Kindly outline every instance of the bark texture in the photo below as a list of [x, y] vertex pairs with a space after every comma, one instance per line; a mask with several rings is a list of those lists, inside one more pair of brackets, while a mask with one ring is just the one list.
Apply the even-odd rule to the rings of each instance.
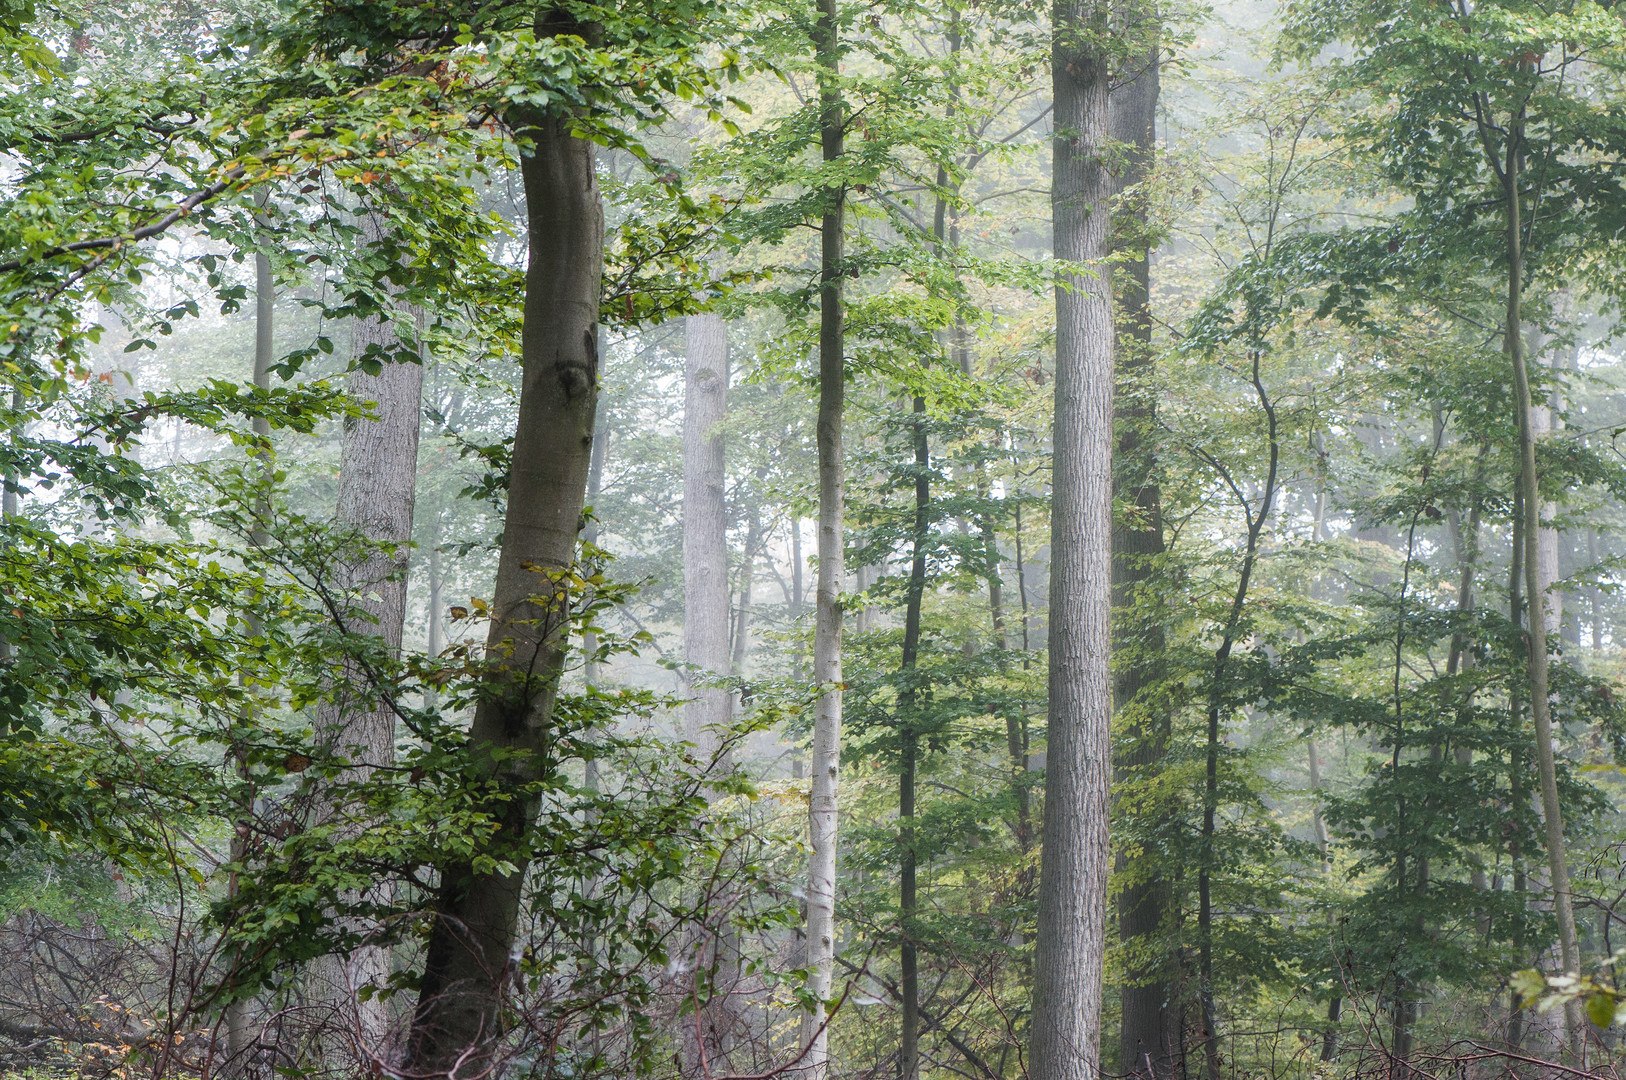
[[[1115, 244], [1125, 255], [1116, 279], [1120, 310], [1116, 361], [1114, 501], [1125, 509], [1112, 531], [1112, 575], [1116, 664], [1114, 683], [1114, 711], [1133, 715], [1118, 763], [1125, 775], [1145, 777], [1156, 771], [1166, 751], [1169, 721], [1166, 705], [1146, 700], [1146, 691], [1158, 681], [1164, 638], [1161, 622], [1132, 616], [1137, 594], [1151, 579], [1164, 546], [1157, 459], [1146, 434], [1155, 420], [1154, 400], [1145, 386], [1152, 371], [1149, 258], [1144, 197], [1131, 189], [1146, 179], [1153, 162], [1155, 113], [1159, 91], [1158, 54], [1155, 44], [1129, 62], [1128, 72], [1111, 94], [1109, 105], [1110, 138], [1125, 149], [1116, 182], [1120, 198], [1115, 215], [1124, 236]], [[1170, 1076], [1178, 1050], [1170, 1023], [1173, 986], [1167, 959], [1156, 951], [1169, 919], [1171, 890], [1156, 870], [1134, 877], [1117, 898], [1120, 936], [1126, 947], [1125, 978], [1121, 988], [1120, 1071], [1150, 1079]], [[1139, 5], [1130, 5], [1122, 17], [1125, 33], [1139, 39], [1149, 35], [1156, 17]]]
[[1112, 771], [1110, 744], [1112, 683], [1109, 665], [1114, 311], [1103, 258], [1108, 254], [1111, 178], [1103, 163], [1108, 119], [1109, 62], [1096, 43], [1105, 40], [1108, 11], [1097, 3], [1060, 0], [1053, 11], [1053, 64], [1055, 129], [1052, 199], [1055, 258], [1087, 269], [1064, 277], [1056, 291], [1057, 324], [1049, 645], [1049, 729], [1038, 911], [1031, 1067], [1033, 1080], [1096, 1080], [1098, 1073], [1107, 879], [1111, 870], [1107, 815]]
[[[258, 390], [269, 391], [274, 361], [274, 319], [275, 285], [269, 257], [262, 251], [255, 252], [255, 340], [252, 380]], [[227, 1008], [227, 1074], [240, 1075], [251, 1068], [250, 1051], [255, 1041], [255, 1007], [252, 999], [235, 1001]], [[235, 830], [230, 850], [231, 862], [240, 863], [248, 853], [246, 838], [251, 807], [243, 805], [242, 830]], [[250, 542], [258, 548], [270, 539], [263, 528], [268, 511], [262, 498], [256, 508], [261, 526], [251, 531]], [[263, 439], [270, 439], [270, 420], [257, 416], [252, 422], [252, 430]], [[5, 492], [4, 514], [8, 517], [17, 513], [16, 495], [9, 484]], [[236, 897], [242, 888], [234, 871], [227, 884], [228, 896]], [[262, 190], [255, 198], [262, 210], [269, 195]], [[21, 408], [20, 390], [14, 401], [14, 408]], [[241, 763], [241, 754], [234, 749], [233, 755]], [[254, 631], [259, 632], [259, 625], [251, 624]]]
[[705, 313], [686, 318], [685, 404], [683, 426], [683, 491], [684, 657], [694, 680], [685, 709], [686, 733], [706, 757], [715, 749], [717, 734], [730, 720], [730, 695], [725, 687], [702, 685], [728, 673], [730, 665], [729, 636], [730, 607], [724, 488], [724, 444], [715, 427], [724, 419], [728, 378], [726, 327], [720, 315]]
[[[1509, 150], [1503, 167], [1508, 267], [1507, 303], [1504, 345], [1512, 367], [1520, 446], [1525, 586], [1528, 599], [1528, 677], [1548, 858], [1563, 969], [1569, 973], [1579, 972], [1579, 949], [1572, 902], [1564, 829], [1556, 781], [1549, 693], [1549, 658], [1546, 643], [1548, 599], [1543, 578], [1541, 544], [1542, 520], [1531, 397], [1521, 320], [1524, 265], [1521, 235], [1522, 214], [1520, 184], [1523, 132], [1521, 119], [1509, 136]], [[1583, 1028], [1579, 1004], [1572, 1001], [1565, 1006], [1566, 1038], [1572, 1055], [1578, 1059]]]
[[[730, 671], [730, 605], [725, 503], [725, 442], [716, 429], [725, 417], [728, 376], [726, 323], [717, 313], [703, 313], [686, 318], [685, 404], [683, 426], [683, 487], [684, 657], [690, 672], [689, 702], [685, 705], [685, 728], [705, 761], [718, 752], [719, 738], [731, 718], [731, 693], [715, 682]], [[726, 925], [702, 940], [696, 971], [710, 970], [713, 981], [689, 1045], [689, 1072], [695, 1075], [730, 1071], [728, 1061], [735, 1037], [736, 1012], [730, 999], [738, 984], [737, 941]]]
[[916, 395], [913, 401], [914, 425], [912, 435], [915, 481], [912, 549], [900, 667], [901, 683], [898, 706], [901, 752], [899, 804], [900, 826], [900, 914], [902, 943], [900, 953], [900, 1080], [918, 1080], [920, 1073], [919, 1037], [921, 1028], [918, 958], [914, 924], [918, 914], [916, 833], [916, 789], [919, 746], [917, 672], [930, 523], [930, 461], [925, 398]]
[[[820, 1003], [803, 1014], [801, 1027], [802, 1071], [807, 1080], [824, 1080], [828, 1070], [827, 1007], [834, 978], [836, 854], [842, 715], [842, 592], [844, 573], [844, 481], [843, 438], [844, 394], [844, 188], [825, 189], [821, 235], [819, 370], [819, 401], [816, 431], [818, 466], [818, 523], [813, 681], [824, 690], [816, 703], [810, 771], [810, 851], [807, 888], [806, 942], [809, 989]], [[820, 68], [821, 148], [824, 161], [836, 161], [843, 155], [845, 110], [836, 80], [839, 62], [839, 26], [836, 0], [820, 0], [814, 43]]]
[[[478, 872], [466, 861], [442, 864], [406, 1071], [418, 1076], [477, 1075], [491, 1064], [492, 1040], [502, 1032], [505, 990], [513, 980], [515, 929], [528, 862], [526, 847], [539, 805], [529, 786], [547, 768], [554, 703], [564, 660], [569, 588], [564, 574], [574, 561], [592, 449], [599, 378], [598, 313], [602, 281], [603, 225], [592, 143], [573, 136], [568, 116], [509, 116], [533, 145], [520, 159], [530, 237], [522, 338], [522, 386], [508, 500], [487, 649], [493, 669], [487, 695], [474, 714], [467, 745], [475, 768], [489, 776], [503, 796], [491, 805], [499, 829], [492, 843], [516, 864], [512, 873]], [[595, 41], [598, 28], [561, 19], [542, 27], [543, 33], [572, 33]], [[519, 756], [499, 757], [493, 751], [522, 750]]]
[[[385, 652], [396, 653], [401, 648], [407, 596], [407, 564], [413, 523], [423, 377], [421, 362], [385, 362], [377, 375], [355, 370], [348, 378], [347, 393], [370, 406], [373, 417], [348, 421], [344, 430], [335, 521], [338, 530], [367, 544], [351, 558], [337, 560], [330, 580], [338, 607], [336, 616], [347, 634], [379, 638]], [[350, 663], [334, 700], [318, 709], [317, 732], [327, 749], [349, 765], [341, 775], [346, 782], [364, 781], [374, 770], [394, 762], [395, 710], [364, 663]], [[364, 945], [343, 956], [328, 956], [313, 966], [314, 991], [337, 1015], [341, 1029], [354, 1034], [357, 1056], [377, 1054], [387, 1032], [387, 1003], [376, 996], [362, 1002], [356, 993], [364, 987], [383, 987], [390, 972], [389, 951], [381, 946]], [[371, 318], [354, 323], [353, 352], [358, 359], [375, 346], [393, 355], [401, 348], [395, 321]], [[365, 829], [367, 821], [338, 819], [344, 809], [320, 805], [317, 815], [320, 822], [350, 834]], [[377, 243], [385, 226], [370, 213], [362, 218], [364, 234]], [[413, 319], [416, 314], [403, 308], [394, 317]], [[363, 898], [352, 894], [344, 899], [353, 904]]]

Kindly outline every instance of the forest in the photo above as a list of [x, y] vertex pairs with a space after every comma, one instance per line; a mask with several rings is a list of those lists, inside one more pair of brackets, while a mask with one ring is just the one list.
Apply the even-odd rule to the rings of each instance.
[[299, 1080], [1619, 1080], [1626, 1051], [1626, 640], [1626, 199], [1626, 3], [1614, 0], [22, 0], [0, 3], [0, 1079]]

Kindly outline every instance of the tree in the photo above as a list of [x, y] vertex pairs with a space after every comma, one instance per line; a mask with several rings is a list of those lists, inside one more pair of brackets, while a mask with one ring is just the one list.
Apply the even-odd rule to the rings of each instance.
[[[1122, 780], [1150, 780], [1166, 752], [1170, 726], [1165, 703], [1157, 699], [1165, 642], [1162, 619], [1148, 613], [1142, 591], [1156, 573], [1155, 561], [1164, 550], [1161, 496], [1155, 447], [1149, 429], [1155, 420], [1151, 381], [1153, 356], [1149, 258], [1154, 238], [1148, 235], [1147, 193], [1136, 188], [1147, 180], [1153, 164], [1161, 50], [1155, 42], [1130, 61], [1132, 74], [1112, 91], [1108, 105], [1111, 137], [1123, 159], [1117, 168], [1116, 247], [1129, 256], [1116, 277], [1120, 309], [1116, 345], [1113, 563], [1114, 657], [1113, 713], [1134, 718], [1122, 735], [1118, 769]], [[1168, 955], [1160, 955], [1173, 911], [1170, 889], [1156, 855], [1142, 851], [1133, 870], [1121, 855], [1118, 869], [1132, 878], [1118, 895], [1118, 930], [1126, 950], [1126, 978], [1121, 990], [1119, 1069], [1155, 1080], [1170, 1076], [1181, 1035], [1171, 1027], [1171, 1000], [1176, 991]], [[1150, 5], [1127, 7], [1121, 32], [1128, 38], [1147, 38], [1157, 23]]]
[[1052, 199], [1055, 256], [1059, 264], [1056, 291], [1056, 352], [1049, 661], [1050, 709], [1036, 951], [1031, 1067], [1037, 1080], [1084, 1080], [1098, 1075], [1107, 889], [1110, 867], [1108, 816], [1111, 769], [1112, 682], [1109, 667], [1112, 498], [1113, 304], [1104, 260], [1109, 251], [1111, 176], [1105, 165], [1111, 60], [1108, 42], [1110, 9], [1099, 2], [1060, 0], [1053, 10], [1054, 145]]
[[[717, 313], [700, 313], [686, 318], [685, 393], [683, 424], [683, 639], [691, 699], [685, 707], [686, 736], [696, 744], [704, 761], [711, 763], [722, 747], [731, 718], [732, 696], [723, 681], [731, 666], [729, 642], [730, 609], [723, 436], [715, 429], [724, 422], [729, 378], [727, 325]], [[694, 1065], [725, 1072], [737, 1018], [731, 997], [738, 981], [737, 942], [725, 933], [702, 947], [695, 969], [714, 971], [710, 1000], [704, 1003], [704, 1017], [698, 1026]]]
[[[410, 307], [381, 306], [376, 315], [355, 322], [352, 343], [354, 369], [348, 377], [347, 391], [375, 414], [345, 425], [334, 523], [342, 534], [351, 535], [361, 550], [335, 564], [331, 578], [324, 582], [331, 615], [346, 634], [378, 637], [386, 654], [400, 654], [407, 604], [407, 572], [416, 498], [424, 355], [413, 347], [420, 328], [410, 327], [403, 339], [399, 326], [420, 314]], [[359, 780], [394, 763], [397, 704], [374, 672], [352, 663], [316, 722], [322, 746], [349, 766], [343, 775]], [[319, 993], [343, 1016], [354, 1010], [360, 1042], [372, 1053], [383, 1043], [387, 1021], [381, 997], [391, 975], [388, 949], [364, 945], [345, 957], [329, 957], [315, 971]], [[359, 221], [372, 258], [400, 262], [403, 256], [393, 254], [389, 227], [376, 209], [364, 208]], [[327, 806], [319, 796], [313, 813], [319, 823], [341, 831], [366, 827], [366, 821], [345, 821], [350, 809]]]
[[[810, 766], [811, 790], [809, 809], [810, 847], [807, 884], [806, 965], [812, 1006], [803, 1015], [801, 1036], [811, 1080], [823, 1080], [828, 1068], [828, 1000], [832, 994], [835, 954], [835, 906], [839, 777], [842, 712], [842, 594], [844, 571], [845, 464], [843, 446], [845, 399], [845, 315], [844, 311], [846, 182], [834, 177], [821, 192], [823, 204], [820, 229], [817, 450], [818, 454], [817, 567], [813, 676], [820, 693], [816, 705]], [[820, 152], [827, 169], [843, 159], [847, 115], [839, 84], [841, 48], [839, 0], [819, 0], [814, 45], [818, 70]]]

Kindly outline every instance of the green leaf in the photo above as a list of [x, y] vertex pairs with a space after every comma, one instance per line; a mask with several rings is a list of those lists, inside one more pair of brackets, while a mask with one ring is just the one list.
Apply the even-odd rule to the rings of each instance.
[[1509, 985], [1519, 1008], [1526, 1007], [1546, 990], [1546, 980], [1540, 971], [1535, 969], [1525, 969], [1514, 973], [1510, 978]]
[[1613, 1023], [1616, 1011], [1616, 1001], [1614, 995], [1607, 992], [1598, 992], [1589, 997], [1586, 1003], [1586, 1011], [1589, 1018], [1595, 1025], [1601, 1028], [1607, 1028]]

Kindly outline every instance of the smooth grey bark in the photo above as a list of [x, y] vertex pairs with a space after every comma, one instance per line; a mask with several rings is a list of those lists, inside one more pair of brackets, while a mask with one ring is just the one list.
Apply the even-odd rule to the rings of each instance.
[[[582, 532], [581, 537], [584, 547], [596, 547], [600, 534], [600, 521], [596, 512], [598, 503], [602, 493], [603, 477], [608, 455], [610, 432], [606, 416], [598, 414], [595, 423], [585, 499], [586, 506], [595, 511]], [[583, 684], [589, 688], [599, 686], [601, 679], [600, 667], [597, 657], [599, 642], [598, 635], [590, 630], [583, 634]], [[584, 786], [591, 792], [599, 792], [599, 772], [597, 759], [590, 757], [584, 764]]]
[[[821, 232], [819, 363], [819, 400], [816, 430], [818, 466], [817, 569], [813, 676], [822, 691], [815, 707], [810, 774], [809, 832], [810, 840], [805, 931], [808, 986], [817, 1003], [803, 1012], [800, 1035], [803, 1052], [799, 1066], [806, 1080], [824, 1080], [828, 1070], [827, 1005], [834, 979], [839, 768], [842, 718], [842, 592], [844, 573], [844, 277], [845, 188], [825, 188]], [[835, 162], [844, 155], [845, 106], [838, 84], [840, 54], [838, 0], [819, 0], [814, 45], [819, 72], [821, 153], [824, 161]]]
[[921, 636], [921, 618], [926, 575], [926, 553], [930, 524], [930, 461], [925, 398], [917, 395], [913, 398], [914, 506], [911, 566], [907, 589], [905, 623], [900, 665], [901, 684], [898, 701], [901, 753], [899, 801], [900, 833], [900, 933], [901, 937], [900, 994], [901, 1031], [900, 1046], [900, 1080], [917, 1080], [920, 1075], [919, 1039], [921, 1018], [915, 920], [918, 915], [917, 870], [915, 815], [919, 734], [916, 722], [918, 695], [915, 680]]
[[[1603, 648], [1602, 590], [1595, 584], [1588, 589], [1590, 625], [1590, 646], [1595, 652]], [[1588, 566], [1596, 567], [1599, 561], [1599, 546], [1597, 529], [1587, 528], [1586, 534]]]
[[685, 398], [682, 437], [683, 483], [682, 520], [684, 600], [684, 658], [691, 674], [690, 697], [684, 708], [686, 736], [700, 748], [703, 758], [710, 758], [730, 717], [730, 696], [725, 686], [715, 685], [730, 667], [729, 637], [730, 605], [724, 486], [724, 440], [716, 429], [725, 417], [728, 374], [726, 325], [720, 315], [705, 313], [686, 317]]
[[742, 677], [751, 648], [751, 629], [756, 562], [763, 539], [763, 531], [759, 507], [751, 500], [745, 507], [747, 523], [745, 540], [739, 574], [739, 602], [735, 614], [731, 651], [731, 670], [736, 677]]
[[1111, 867], [1108, 814], [1111, 780], [1112, 680], [1110, 670], [1111, 534], [1114, 312], [1105, 259], [1109, 253], [1111, 177], [1105, 166], [1111, 62], [1101, 46], [1109, 32], [1109, 7], [1093, 0], [1057, 0], [1053, 10], [1052, 66], [1054, 97], [1052, 203], [1055, 258], [1079, 269], [1066, 274], [1057, 285], [1049, 635], [1049, 721], [1030, 1062], [1032, 1080], [1097, 1080], [1108, 886]]
[[[330, 576], [336, 617], [347, 634], [379, 638], [386, 652], [398, 653], [402, 645], [407, 595], [407, 572], [414, 513], [423, 380], [422, 362], [385, 361], [376, 375], [357, 368], [347, 378], [347, 393], [369, 406], [372, 416], [347, 421], [343, 433], [335, 525], [341, 535], [352, 535], [367, 546], [350, 559], [341, 554]], [[350, 663], [333, 699], [316, 710], [317, 738], [347, 766], [340, 775], [344, 782], [358, 782], [394, 762], [395, 706], [371, 682], [370, 674], [362, 664]], [[357, 1053], [376, 1056], [388, 1031], [387, 1002], [375, 995], [361, 1001], [357, 992], [366, 987], [383, 989], [390, 973], [390, 953], [384, 946], [363, 945], [343, 956], [330, 955], [312, 966], [316, 993], [358, 1041]], [[402, 307], [391, 318], [371, 317], [354, 322], [352, 355], [359, 360], [372, 350], [395, 356], [402, 347], [396, 320], [417, 318], [416, 311]], [[318, 798], [317, 821], [350, 833], [367, 828], [366, 820], [333, 820], [339, 809]], [[362, 214], [362, 232], [375, 244], [383, 238], [385, 226], [373, 213]]]
[[[1542, 502], [1541, 517], [1543, 524], [1538, 535], [1539, 556], [1536, 565], [1546, 606], [1543, 621], [1547, 634], [1559, 633], [1563, 623], [1563, 596], [1553, 588], [1561, 578], [1559, 555], [1559, 531], [1550, 524], [1557, 515], [1557, 502], [1549, 499]], [[1542, 400], [1531, 404], [1530, 421], [1533, 439], [1539, 440], [1550, 436], [1554, 430], [1556, 400]], [[1562, 367], [1563, 359], [1555, 353], [1550, 357], [1549, 366]], [[1542, 348], [1530, 349], [1530, 355], [1541, 356]]]
[[[1504, 350], [1512, 366], [1520, 452], [1520, 492], [1523, 503], [1523, 535], [1528, 617], [1528, 689], [1535, 734], [1537, 761], [1554, 910], [1558, 922], [1561, 962], [1566, 973], [1579, 972], [1579, 947], [1573, 909], [1562, 814], [1557, 789], [1549, 695], [1549, 658], [1546, 642], [1549, 600], [1542, 577], [1542, 510], [1535, 447], [1536, 434], [1522, 328], [1523, 267], [1521, 181], [1524, 147], [1524, 119], [1521, 111], [1510, 126], [1505, 159], [1498, 164], [1504, 199], [1507, 276]], [[1566, 1041], [1572, 1056], [1579, 1060], [1584, 1028], [1578, 1001], [1568, 1002], [1564, 1008]]]
[[793, 514], [790, 520], [791, 572], [791, 596], [788, 606], [788, 616], [791, 621], [794, 638], [792, 665], [793, 680], [800, 682], [805, 676], [803, 642], [800, 624], [805, 605], [805, 561], [803, 547], [802, 516]]
[[[1509, 620], [1516, 631], [1524, 626], [1523, 595], [1524, 565], [1522, 485], [1516, 481], [1513, 487], [1513, 505], [1511, 517], [1511, 538], [1508, 574]], [[1508, 770], [1510, 806], [1527, 805], [1526, 768], [1517, 740], [1523, 725], [1523, 701], [1518, 684], [1510, 683], [1508, 715], [1509, 751]], [[1512, 870], [1512, 888], [1521, 910], [1527, 906], [1524, 852], [1518, 829], [1509, 830], [1508, 855]], [[1510, 990], [1508, 996], [1508, 1016], [1503, 1038], [1509, 1049], [1518, 1052], [1523, 1044], [1523, 1011], [1518, 991]], [[1514, 955], [1521, 961], [1526, 957], [1522, 924], [1516, 924], [1513, 936]]]
[[[1328, 874], [1331, 870], [1327, 830], [1321, 810], [1319, 792], [1321, 787], [1320, 764], [1317, 744], [1310, 739], [1307, 743], [1309, 778], [1309, 785], [1312, 801], [1312, 825], [1320, 856], [1322, 874]], [[1338, 1042], [1338, 1027], [1341, 1016], [1342, 996], [1336, 992], [1328, 1000], [1326, 1016], [1326, 1026], [1323, 1032], [1320, 1058], [1321, 1062], [1331, 1062], [1336, 1055]]]
[[[461, 859], [442, 862], [418, 1001], [404, 1071], [415, 1076], [476, 1075], [497, 1064], [492, 1059], [493, 1042], [503, 1033], [503, 1001], [515, 975], [512, 951], [528, 859], [526, 848], [539, 809], [536, 797], [520, 792], [548, 767], [553, 708], [565, 658], [569, 587], [591, 458], [599, 377], [598, 313], [602, 287], [603, 223], [592, 142], [574, 136], [569, 115], [510, 112], [509, 119], [531, 144], [520, 160], [530, 242], [525, 282], [521, 395], [487, 653], [491, 665], [486, 695], [475, 710], [466, 746], [472, 768], [495, 783], [491, 811], [501, 823], [495, 846], [515, 867], [510, 872], [482, 871]], [[539, 36], [566, 33], [596, 40], [597, 28], [555, 12], [539, 28]]]
[[[1142, 55], [1131, 57], [1109, 99], [1109, 128], [1113, 142], [1124, 148], [1118, 169], [1116, 218], [1126, 234], [1114, 243], [1124, 259], [1115, 275], [1120, 311], [1116, 355], [1114, 501], [1127, 509], [1114, 519], [1112, 535], [1115, 676], [1114, 710], [1132, 715], [1118, 764], [1128, 778], [1154, 775], [1166, 753], [1170, 720], [1167, 704], [1146, 700], [1147, 692], [1159, 682], [1165, 642], [1160, 620], [1133, 617], [1137, 594], [1151, 581], [1164, 545], [1158, 465], [1148, 434], [1155, 421], [1155, 405], [1146, 385], [1153, 371], [1150, 266], [1144, 195], [1131, 190], [1146, 179], [1153, 163], [1159, 82], [1159, 52], [1154, 42]], [[1179, 1041], [1170, 1026], [1174, 984], [1168, 956], [1158, 955], [1144, 963], [1127, 966], [1121, 988], [1120, 1071], [1157, 1080], [1172, 1075]], [[1145, 955], [1147, 942], [1168, 931], [1173, 893], [1162, 873], [1154, 870], [1130, 883], [1117, 897], [1119, 933], [1131, 957]], [[1133, 41], [1155, 32], [1156, 15], [1147, 5], [1125, 4], [1122, 32]]]
[[[728, 379], [727, 330], [724, 320], [713, 312], [686, 318], [685, 399], [682, 438], [683, 482], [682, 521], [684, 592], [684, 658], [690, 675], [689, 700], [684, 707], [686, 734], [707, 762], [716, 755], [732, 712], [731, 693], [720, 681], [730, 670], [730, 604], [725, 502], [725, 446], [717, 427], [725, 417]], [[695, 975], [709, 969], [713, 976], [709, 999], [704, 1002], [692, 1038], [685, 1037], [692, 1075], [731, 1071], [727, 1061], [734, 1042], [736, 1016], [730, 1000], [738, 982], [737, 945], [726, 927], [702, 941]]]
[[[252, 378], [255, 388], [269, 391], [274, 360], [274, 317], [275, 285], [269, 257], [263, 250], [254, 254], [255, 276], [255, 331]], [[250, 1067], [249, 1051], [252, 1044], [253, 1002], [249, 998], [235, 1002], [227, 1008], [227, 1068], [238, 1075]], [[239, 863], [246, 857], [252, 825], [247, 819], [253, 807], [246, 805], [240, 808], [242, 818], [234, 829], [229, 855], [232, 863]], [[269, 510], [263, 498], [256, 502], [257, 526], [250, 531], [249, 542], [256, 547], [264, 546], [270, 540], [264, 529]], [[255, 416], [250, 425], [256, 436], [268, 441], [271, 434], [269, 419]], [[227, 879], [228, 897], [237, 897], [242, 886], [234, 871]], [[263, 209], [269, 196], [263, 187], [256, 196], [256, 204]], [[6, 510], [8, 516], [16, 511], [9, 504]], [[241, 763], [241, 754], [234, 752], [233, 756]], [[8, 489], [7, 500], [15, 498]], [[256, 633], [260, 628], [251, 624]]]

